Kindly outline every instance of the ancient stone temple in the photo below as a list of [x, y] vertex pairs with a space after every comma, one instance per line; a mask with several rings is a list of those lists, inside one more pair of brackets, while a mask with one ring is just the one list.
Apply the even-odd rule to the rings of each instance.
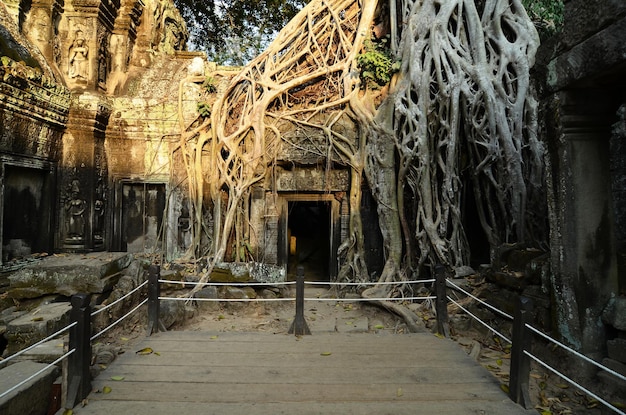
[[[183, 197], [173, 183], [180, 182], [171, 156], [178, 142], [177, 133], [197, 117], [196, 105], [202, 98], [206, 62], [202, 54], [186, 52], [187, 29], [172, 1], [160, 0], [132, 0], [12, 1], [0, 3], [2, 60], [0, 85], [3, 97], [0, 107], [0, 165], [3, 181], [0, 191], [1, 208], [2, 264], [6, 267], [12, 259], [39, 253], [115, 250], [134, 252], [152, 252], [164, 249], [171, 256], [184, 249], [185, 209], [182, 205]], [[165, 225], [168, 220], [174, 223], [173, 229]]]
[[565, 341], [590, 356], [603, 356], [612, 339], [617, 337], [616, 326], [626, 329], [623, 320], [615, 319], [616, 309], [623, 310], [626, 290], [626, 131], [625, 127], [626, 95], [626, 2], [620, 1], [569, 0], [565, 2], [565, 27], [557, 42], [543, 45], [543, 53], [548, 54], [544, 96], [543, 101], [551, 176], [548, 180], [551, 235], [550, 239], [555, 328]]

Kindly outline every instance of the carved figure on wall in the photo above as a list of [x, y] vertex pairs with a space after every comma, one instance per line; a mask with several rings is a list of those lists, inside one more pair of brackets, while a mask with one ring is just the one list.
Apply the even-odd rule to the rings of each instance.
[[67, 240], [76, 241], [82, 241], [84, 238], [84, 232], [85, 222], [84, 215], [86, 208], [86, 202], [80, 198], [79, 180], [73, 180], [70, 186], [71, 197], [67, 201], [65, 206], [66, 214], [66, 230]]
[[89, 63], [88, 59], [89, 51], [89, 47], [85, 44], [85, 40], [80, 31], [79, 31], [75, 40], [70, 48], [69, 61], [69, 74], [70, 78], [75, 78], [87, 80], [89, 76]]

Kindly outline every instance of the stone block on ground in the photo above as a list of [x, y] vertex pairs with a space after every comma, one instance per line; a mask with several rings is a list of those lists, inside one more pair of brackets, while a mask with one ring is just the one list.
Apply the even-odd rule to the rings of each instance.
[[279, 266], [268, 264], [252, 262], [253, 263], [219, 263], [213, 270], [210, 279], [213, 282], [240, 282], [252, 282], [275, 283], [284, 282], [286, 278], [286, 273], [284, 268]]
[[18, 357], [21, 361], [26, 360], [42, 363], [52, 363], [64, 355], [64, 342], [68, 337], [64, 338], [53, 339], [39, 345], [24, 353]]
[[65, 327], [69, 325], [70, 319], [69, 315], [71, 308], [70, 303], [50, 303], [42, 306], [18, 318], [11, 321], [7, 326], [7, 330], [5, 336], [9, 343], [8, 349], [11, 354], [23, 349], [39, 341]]
[[619, 330], [626, 331], [626, 297], [621, 297], [617, 298], [612, 298], [603, 313], [602, 318], [604, 322]]
[[89, 294], [100, 293], [110, 290], [120, 277], [119, 273], [131, 263], [132, 255], [125, 253], [97, 253], [86, 255], [67, 255], [51, 256], [19, 270], [8, 277], [10, 282], [9, 297], [16, 299], [35, 298], [50, 294], [57, 294], [69, 296], [79, 293], [85, 293]]
[[206, 301], [209, 300], [216, 300], [218, 297], [218, 289], [214, 286], [206, 286], [194, 294], [195, 298], [199, 299], [197, 302], [197, 306], [199, 311], [214, 311], [220, 308], [218, 301]]
[[38, 415], [47, 414], [52, 388], [52, 384], [59, 375], [60, 369], [54, 366], [46, 367], [49, 365], [28, 361], [22, 361], [6, 367], [0, 370], [0, 391], [6, 391], [43, 369], [43, 372], [10, 393], [0, 399], [0, 413], [4, 415]]
[[626, 364], [626, 339], [622, 339], [618, 338], [619, 339], [609, 340], [607, 343], [608, 353], [608, 357], [612, 359], [620, 362]]

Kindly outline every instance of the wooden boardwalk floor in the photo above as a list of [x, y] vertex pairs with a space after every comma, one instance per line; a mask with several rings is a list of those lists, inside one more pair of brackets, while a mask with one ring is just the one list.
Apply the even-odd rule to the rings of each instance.
[[282, 334], [228, 332], [224, 333], [196, 332], [166, 332], [147, 338], [134, 349], [151, 348], [155, 353], [142, 355], [129, 351], [122, 355], [93, 382], [94, 391], [111, 388], [109, 393], [91, 393], [87, 406], [74, 408], [74, 414], [108, 415], [119, 414], [151, 415], [168, 414], [190, 415], [201, 414], [239, 414], [254, 415], [299, 414], [377, 414], [456, 414], [514, 415], [532, 413], [511, 402], [491, 375], [462, 351], [454, 342], [430, 334], [380, 335], [371, 333], [355, 334], [326, 333], [300, 337]]

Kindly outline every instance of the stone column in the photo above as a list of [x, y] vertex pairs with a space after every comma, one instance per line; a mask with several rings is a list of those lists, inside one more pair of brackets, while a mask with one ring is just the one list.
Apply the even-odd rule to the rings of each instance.
[[108, 183], [106, 154], [104, 148], [104, 134], [111, 111], [110, 105], [98, 95], [84, 94], [74, 98], [70, 112], [70, 118], [63, 144], [60, 197], [61, 249], [65, 251], [82, 252], [104, 249], [106, 247], [107, 187]]
[[561, 91], [553, 96], [552, 106], [547, 112], [557, 128], [547, 134], [557, 138], [548, 145], [550, 170], [548, 198], [551, 222], [550, 238], [552, 257], [552, 287], [554, 294], [554, 306], [553, 313], [556, 331], [566, 343], [591, 357], [602, 357], [606, 334], [601, 319], [602, 311], [617, 288], [617, 273], [610, 172], [609, 167], [610, 112], [604, 91], [587, 89]]

